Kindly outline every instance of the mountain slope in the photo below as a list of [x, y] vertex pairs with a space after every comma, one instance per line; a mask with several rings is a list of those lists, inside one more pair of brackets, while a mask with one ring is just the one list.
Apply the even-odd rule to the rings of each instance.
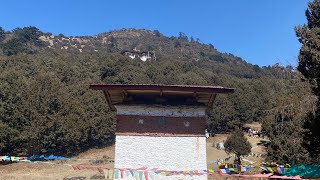
[[[103, 95], [89, 90], [88, 85], [92, 83], [151, 84], [184, 84], [207, 85], [219, 85], [236, 88], [236, 94], [225, 96], [218, 96], [213, 109], [209, 110], [207, 127], [209, 131], [213, 133], [227, 130], [235, 126], [240, 126], [246, 122], [270, 120], [284, 105], [297, 103], [310, 95], [310, 90], [307, 82], [301, 81], [300, 74], [290, 68], [283, 67], [276, 65], [269, 67], [260, 67], [246, 62], [240, 58], [233, 55], [218, 52], [213, 46], [190, 40], [182, 33], [177, 37], [167, 37], [156, 31], [125, 29], [100, 34], [96, 36], [75, 37], [55, 36], [49, 33], [44, 33], [33, 27], [27, 27], [0, 34], [0, 48], [3, 52], [0, 56], [0, 126], [7, 130], [0, 132], [0, 150], [2, 154], [11, 151], [23, 153], [48, 153], [73, 154], [94, 146], [105, 145], [112, 142], [114, 136], [115, 122], [114, 113], [108, 110]], [[121, 52], [135, 48], [145, 51], [151, 50], [156, 52], [157, 60], [144, 62], [139, 59], [132, 59], [126, 56]]]

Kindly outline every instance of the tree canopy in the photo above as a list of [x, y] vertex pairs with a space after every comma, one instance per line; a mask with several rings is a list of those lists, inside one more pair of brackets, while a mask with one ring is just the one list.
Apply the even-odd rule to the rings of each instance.
[[[306, 25], [296, 27], [295, 30], [300, 43], [302, 44], [299, 55], [299, 62], [298, 69], [309, 81], [313, 90], [314, 95], [316, 95], [319, 100], [320, 94], [320, 37], [320, 0], [316, 0], [308, 3], [308, 8], [305, 13], [308, 21]], [[320, 130], [320, 102], [318, 101], [315, 113], [310, 113], [305, 123], [305, 127], [307, 130], [306, 137], [305, 135], [306, 140], [305, 144], [310, 154], [312, 161], [320, 163]]]
[[286, 102], [286, 106], [276, 109], [275, 118], [265, 119], [263, 125], [263, 132], [269, 137], [271, 141], [267, 149], [268, 154], [267, 158], [268, 160], [283, 163], [299, 164], [306, 163], [319, 163], [320, 161], [320, 108], [319, 98], [320, 94], [320, 41], [320, 0], [316, 0], [308, 3], [308, 8], [305, 12], [308, 23], [294, 28], [299, 41], [302, 45], [300, 49], [299, 57], [298, 70], [302, 73], [303, 77], [299, 77], [304, 81], [308, 81], [312, 90], [313, 95], [310, 94], [292, 104]]
[[235, 160], [237, 164], [241, 164], [241, 156], [248, 155], [251, 151], [252, 146], [250, 142], [246, 139], [242, 130], [238, 128], [236, 128], [226, 140], [224, 144], [225, 148], [225, 151], [228, 153], [233, 153], [236, 155], [236, 159]]

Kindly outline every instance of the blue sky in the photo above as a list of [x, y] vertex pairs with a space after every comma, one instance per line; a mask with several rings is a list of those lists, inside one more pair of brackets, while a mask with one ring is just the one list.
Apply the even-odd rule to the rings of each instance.
[[153, 30], [158, 30], [165, 35], [170, 36], [174, 35], [177, 36], [179, 32], [183, 32], [189, 36], [199, 38], [202, 42], [213, 44], [219, 51], [224, 52], [231, 53], [242, 58], [248, 62], [262, 66], [278, 63], [285, 65], [289, 64], [296, 65], [298, 52], [300, 47], [294, 32], [294, 26], [305, 23], [306, 19], [304, 14], [308, 0], [138, 0], [134, 1], [126, 0], [27, 0], [11, 0], [9, 1], [2, 1], [0, 7], [0, 26], [7, 30], [10, 30], [17, 27], [34, 26], [45, 32], [50, 32], [54, 34], [62, 33], [66, 35], [94, 35], [99, 33], [122, 28], [141, 28]]

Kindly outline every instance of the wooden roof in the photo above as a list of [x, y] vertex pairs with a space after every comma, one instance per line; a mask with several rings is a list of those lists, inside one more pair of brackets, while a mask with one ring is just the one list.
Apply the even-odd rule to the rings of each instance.
[[97, 90], [102, 90], [107, 100], [109, 106], [112, 110], [116, 110], [114, 105], [121, 104], [154, 104], [177, 105], [199, 105], [211, 107], [217, 94], [235, 93], [233, 88], [227, 88], [220, 86], [205, 86], [183, 85], [173, 85], [151, 84], [93, 84], [95, 85], [90, 85], [90, 89]]

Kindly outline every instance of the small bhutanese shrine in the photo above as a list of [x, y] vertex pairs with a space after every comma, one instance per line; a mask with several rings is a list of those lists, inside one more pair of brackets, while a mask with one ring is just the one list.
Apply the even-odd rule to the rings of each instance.
[[[170, 171], [200, 171], [207, 170], [205, 129], [206, 125], [206, 110], [212, 107], [217, 94], [233, 93], [235, 89], [218, 86], [201, 86], [179, 85], [135, 84], [128, 85], [118, 84], [107, 84], [103, 85], [90, 85], [90, 88], [96, 90], [102, 90], [105, 96], [111, 110], [116, 111], [117, 119], [115, 149], [115, 169], [137, 169], [143, 167], [149, 169], [154, 169]], [[207, 175], [191, 176], [179, 174], [168, 176], [163, 176], [155, 173], [151, 179], [207, 179]], [[123, 179], [136, 179], [136, 177], [128, 175]], [[149, 179], [144, 176], [143, 179]]]

